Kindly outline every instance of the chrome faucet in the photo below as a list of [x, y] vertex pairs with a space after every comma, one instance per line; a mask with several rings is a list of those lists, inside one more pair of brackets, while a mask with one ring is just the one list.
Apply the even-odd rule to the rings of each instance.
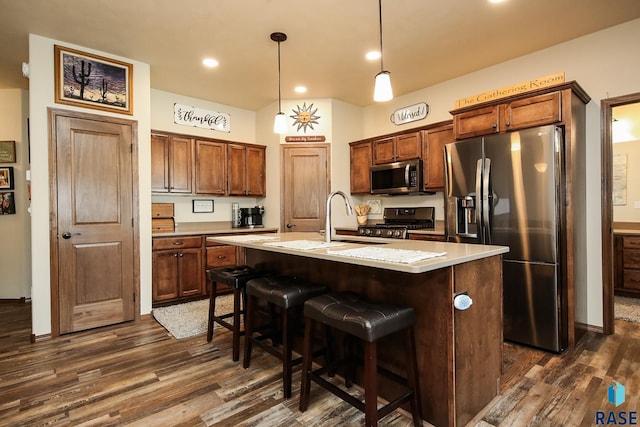
[[335, 191], [330, 193], [327, 199], [326, 210], [325, 235], [325, 242], [330, 244], [331, 240], [331, 203], [332, 199], [335, 195], [339, 195], [343, 197], [345, 201], [346, 210], [348, 215], [353, 215], [353, 208], [350, 200], [348, 196], [344, 192], [340, 191]]

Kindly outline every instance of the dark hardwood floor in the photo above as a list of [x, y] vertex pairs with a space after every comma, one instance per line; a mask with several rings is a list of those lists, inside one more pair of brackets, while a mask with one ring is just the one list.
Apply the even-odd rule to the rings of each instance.
[[[313, 385], [310, 409], [302, 414], [298, 410], [299, 371], [294, 376], [294, 398], [287, 401], [282, 398], [279, 362], [256, 348], [250, 369], [244, 370], [240, 362], [233, 363], [230, 356], [231, 332], [217, 328], [213, 343], [207, 343], [204, 335], [177, 341], [150, 317], [134, 322], [69, 335], [33, 344], [29, 343], [30, 329], [30, 304], [0, 301], [0, 425], [21, 426], [139, 425], [146, 426], [346, 426], [363, 424], [363, 414]], [[480, 426], [594, 426], [596, 411], [638, 411], [640, 407], [640, 325], [616, 320], [616, 334], [611, 336], [588, 333], [575, 348], [559, 356], [505, 343], [501, 394], [471, 423]], [[607, 401], [607, 388], [616, 380], [626, 387], [626, 402], [617, 407]], [[405, 414], [396, 412], [382, 419], [381, 425], [410, 426], [412, 420]]]

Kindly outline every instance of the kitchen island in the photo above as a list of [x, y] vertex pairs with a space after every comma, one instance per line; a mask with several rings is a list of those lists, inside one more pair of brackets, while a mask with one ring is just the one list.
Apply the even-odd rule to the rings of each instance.
[[[247, 236], [210, 236], [206, 240], [244, 247], [247, 265], [327, 285], [332, 291], [353, 291], [375, 300], [411, 306], [416, 310], [416, 339], [423, 419], [437, 426], [463, 426], [469, 421], [498, 394], [502, 361], [502, 270], [501, 255], [509, 250], [505, 247], [408, 240], [360, 238], [350, 236], [336, 236], [347, 240], [334, 240], [329, 247], [323, 247], [324, 237], [316, 233], [269, 233]], [[380, 348], [380, 359], [386, 368], [404, 376], [402, 344], [393, 336], [385, 339]], [[440, 255], [411, 263], [369, 259], [367, 255], [379, 257], [380, 249], [395, 251], [413, 256], [427, 253]], [[453, 305], [454, 296], [467, 293], [474, 303], [467, 311], [456, 310]], [[388, 398], [398, 392], [394, 385], [381, 379], [381, 395]], [[350, 250], [350, 257], [340, 252]]]

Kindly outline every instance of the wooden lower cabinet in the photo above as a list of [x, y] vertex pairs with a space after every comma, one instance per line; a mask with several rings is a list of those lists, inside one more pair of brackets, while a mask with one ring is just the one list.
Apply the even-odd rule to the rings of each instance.
[[437, 241], [442, 242], [446, 241], [446, 239], [444, 235], [426, 234], [421, 234], [409, 233], [409, 239], [412, 240], [433, 241]]
[[640, 234], [614, 234], [614, 295], [640, 298]]
[[205, 295], [202, 241], [202, 236], [187, 236], [189, 237], [153, 238], [152, 271], [152, 299], [153, 304], [190, 298]]

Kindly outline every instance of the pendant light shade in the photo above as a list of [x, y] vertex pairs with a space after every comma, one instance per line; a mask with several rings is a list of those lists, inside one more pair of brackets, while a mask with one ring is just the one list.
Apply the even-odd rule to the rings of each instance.
[[383, 61], [383, 46], [382, 23], [382, 0], [379, 0], [379, 29], [380, 51], [380, 65], [381, 71], [375, 77], [374, 97], [374, 101], [379, 102], [384, 102], [393, 99], [393, 93], [391, 85], [390, 73], [384, 70]]
[[393, 93], [391, 85], [390, 74], [388, 71], [382, 71], [376, 75], [375, 80], [374, 97], [374, 101], [379, 102], [384, 102], [393, 99]]
[[278, 112], [275, 117], [274, 124], [274, 133], [283, 134], [287, 133], [287, 124], [285, 115], [282, 111], [281, 104], [281, 70], [280, 63], [281, 65], [280, 56], [280, 43], [286, 41], [287, 37], [286, 34], [279, 32], [275, 32], [270, 35], [270, 39], [278, 43]]
[[285, 115], [283, 112], [280, 112], [276, 114], [274, 124], [274, 133], [281, 134], [285, 134], [287, 131], [287, 123]]

